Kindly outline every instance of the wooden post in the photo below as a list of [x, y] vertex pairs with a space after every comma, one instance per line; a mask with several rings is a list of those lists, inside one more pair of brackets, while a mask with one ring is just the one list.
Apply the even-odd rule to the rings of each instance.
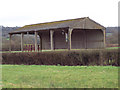
[[40, 49], [42, 52], [42, 37], [43, 36], [39, 35], [40, 41]]
[[106, 33], [104, 28], [103, 32], [104, 36], [104, 49], [106, 46]]
[[10, 42], [9, 47], [9, 51], [11, 51], [11, 44], [12, 34], [9, 34], [9, 44]]
[[40, 42], [40, 46], [39, 50], [43, 51], [42, 50], [42, 34], [41, 33], [37, 34], [39, 35]]
[[23, 51], [23, 41], [24, 33], [21, 33], [21, 51]]
[[35, 30], [35, 52], [37, 52], [38, 51], [37, 46], [38, 46], [37, 43], [37, 36], [38, 34]]
[[71, 50], [71, 38], [72, 30], [74, 29], [69, 28], [68, 31], [68, 50]]
[[52, 30], [50, 30], [50, 41], [51, 45], [50, 43], [51, 47], [51, 50], [54, 50], [54, 45], [53, 41], [54, 43], [53, 37], [54, 31]]

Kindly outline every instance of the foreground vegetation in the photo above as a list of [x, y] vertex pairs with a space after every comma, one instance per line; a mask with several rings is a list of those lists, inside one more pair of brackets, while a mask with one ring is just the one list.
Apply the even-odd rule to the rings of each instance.
[[95, 50], [90, 49], [88, 50], [77, 50], [67, 51], [69, 50], [65, 51], [58, 51], [42, 52], [28, 52], [24, 53], [26, 52], [20, 53], [3, 53], [2, 56], [2, 64], [13, 64], [22, 65], [20, 64], [29, 65], [57, 65], [59, 64], [63, 66], [67, 65], [70, 66], [83, 66], [90, 65], [88, 66], [99, 65], [106, 65], [104, 66], [110, 65], [115, 66], [119, 66], [118, 61], [119, 60], [118, 57], [118, 53], [119, 53], [117, 49], [100, 50], [101, 49]]
[[2, 70], [3, 68], [2, 74], [3, 88], [118, 88], [118, 67], [110, 66], [59, 66], [55, 66], [37, 65], [2, 65]]
[[[10, 51], [12, 52], [8, 51], [0, 51], [0, 53], [16, 53], [23, 52], [21, 51]], [[106, 49], [119, 49], [120, 47], [106, 47]], [[57, 50], [53, 50], [56, 51], [68, 51], [68, 49], [55, 49]], [[52, 50], [42, 50], [42, 52], [47, 52]], [[71, 49], [74, 50], [87, 50], [85, 49]], [[34, 49], [33, 51], [29, 51], [30, 52], [35, 52]], [[23, 51], [24, 52], [29, 52], [27, 51]], [[39, 52], [41, 52], [40, 50]], [[91, 50], [91, 49], [90, 48], [90, 50]]]

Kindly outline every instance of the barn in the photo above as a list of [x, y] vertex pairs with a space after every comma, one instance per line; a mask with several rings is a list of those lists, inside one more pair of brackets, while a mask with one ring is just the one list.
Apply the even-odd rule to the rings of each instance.
[[16, 34], [20, 34], [21, 36], [21, 51], [23, 51], [24, 39], [24, 35], [30, 34], [35, 36], [35, 51], [38, 51], [37, 44], [38, 46], [37, 38], [39, 35], [40, 44], [39, 42], [40, 48], [41, 50], [45, 50], [66, 49], [70, 50], [73, 49], [101, 49], [105, 48], [105, 34], [106, 28], [88, 17], [84, 17], [82, 18], [72, 19], [59, 21], [43, 23], [34, 24], [30, 25], [26, 25], [14, 31], [9, 33], [10, 37], [10, 46], [9, 48], [11, 52], [11, 39], [12, 35]]

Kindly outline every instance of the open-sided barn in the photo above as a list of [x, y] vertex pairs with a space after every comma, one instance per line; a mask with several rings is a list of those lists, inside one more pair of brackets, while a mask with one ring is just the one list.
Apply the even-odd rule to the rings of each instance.
[[[40, 46], [41, 50], [44, 49], [52, 49], [50, 50], [59, 49], [92, 49], [100, 49], [105, 47], [105, 27], [97, 23], [88, 17], [83, 17], [85, 18], [80, 18], [67, 20], [57, 21], [53, 22], [43, 23], [28, 25], [22, 27], [14, 31], [9, 33], [10, 37], [10, 43], [11, 41], [11, 36], [14, 34], [21, 34], [21, 49], [23, 52], [23, 39], [24, 35], [29, 33], [30, 34], [34, 34], [35, 36], [35, 51], [37, 51], [37, 35], [39, 35], [40, 39]], [[10, 46], [10, 51], [11, 49], [11, 44]]]

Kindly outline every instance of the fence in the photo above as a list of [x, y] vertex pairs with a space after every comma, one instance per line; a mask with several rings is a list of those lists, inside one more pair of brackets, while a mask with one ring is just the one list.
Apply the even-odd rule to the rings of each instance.
[[[24, 51], [26, 51], [30, 52], [35, 51], [35, 45], [31, 44], [25, 44], [24, 47]], [[38, 51], [42, 50], [40, 49], [40, 45], [38, 45], [37, 48]]]

